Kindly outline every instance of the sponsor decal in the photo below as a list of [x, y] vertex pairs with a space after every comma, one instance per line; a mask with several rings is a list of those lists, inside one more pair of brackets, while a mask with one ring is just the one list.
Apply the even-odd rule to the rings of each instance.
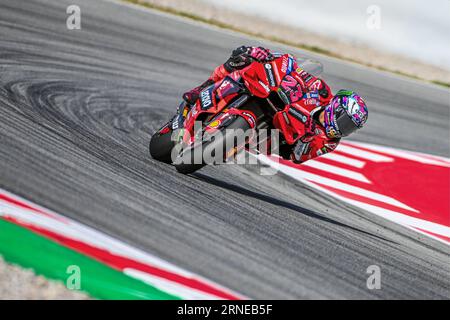
[[304, 98], [303, 96], [303, 101], [305, 105], [317, 105], [319, 100], [319, 95], [316, 90], [312, 92], [309, 92], [305, 93]]
[[307, 119], [307, 116], [302, 113], [302, 112], [297, 109], [294, 108], [294, 107], [290, 107], [288, 113], [291, 115], [295, 118], [303, 123], [306, 123]]
[[317, 99], [313, 98], [308, 98], [303, 100], [305, 105], [317, 105], [318, 101]]
[[217, 128], [221, 123], [221, 121], [219, 120], [215, 120], [211, 122], [208, 126], [208, 127], [213, 128]]
[[265, 72], [266, 70], [266, 75], [269, 82], [269, 84], [271, 87], [275, 87], [276, 86], [276, 82], [274, 76], [272, 68], [272, 65], [270, 63], [266, 63], [264, 66]]
[[223, 89], [227, 86], [231, 84], [229, 80], [224, 80], [219, 87], [219, 89]]
[[303, 79], [305, 83], [308, 83], [313, 77], [313, 76], [304, 70], [302, 69], [299, 73], [298, 71], [299, 76]]
[[176, 130], [176, 129], [180, 128], [180, 125], [183, 124], [183, 120], [184, 118], [182, 114], [180, 114], [173, 120], [172, 125], [172, 130]]
[[239, 92], [241, 88], [240, 87], [231, 77], [226, 77], [222, 82], [218, 88], [217, 87], [216, 93], [218, 97], [223, 98], [232, 94]]
[[296, 79], [290, 75], [286, 75], [280, 85], [280, 89], [285, 93], [288, 98], [289, 103], [286, 104], [294, 103], [302, 99], [303, 95], [303, 92], [302, 87], [300, 83], [298, 83]]
[[329, 149], [332, 150], [334, 150], [337, 146], [339, 144], [335, 143], [325, 143], [324, 146]]
[[322, 82], [320, 79], [318, 79], [312, 83], [309, 88], [312, 90], [317, 91], [320, 89]]
[[287, 73], [288, 65], [288, 58], [287, 56], [283, 56], [281, 70], [283, 73]]
[[289, 56], [283, 56], [282, 64], [281, 69], [282, 72], [288, 74], [292, 73], [293, 63], [294, 60], [292, 56], [288, 55]]
[[229, 62], [230, 66], [231, 66], [235, 68], [238, 68], [243, 66], [248, 62], [244, 61], [236, 62], [231, 61]]
[[288, 97], [284, 91], [279, 88], [277, 91], [279, 95], [282, 100], [286, 105], [290, 104], [289, 98]]
[[308, 92], [305, 94], [305, 98], [319, 98], [319, 95], [317, 91], [310, 91], [312, 92]]
[[270, 92], [270, 88], [262, 81], [260, 80], [258, 81], [260, 85], [264, 88], [264, 90], [268, 93]]
[[201, 101], [202, 109], [207, 109], [211, 107], [212, 103], [212, 94], [213, 86], [212, 86], [208, 88], [202, 91], [201, 91], [200, 95]]
[[301, 156], [304, 155], [308, 154], [310, 147], [309, 149], [310, 143], [308, 142], [309, 143], [304, 143], [300, 141], [298, 141], [293, 151], [295, 159], [298, 161], [302, 160], [301, 159]]

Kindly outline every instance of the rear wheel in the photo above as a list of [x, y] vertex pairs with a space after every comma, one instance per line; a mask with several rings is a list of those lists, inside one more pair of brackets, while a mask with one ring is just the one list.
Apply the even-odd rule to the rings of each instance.
[[[226, 142], [234, 138], [234, 131], [241, 128], [244, 132], [250, 128], [250, 126], [246, 120], [241, 117], [237, 117], [227, 126], [221, 129], [222, 134], [216, 136], [212, 139], [205, 139], [201, 142], [196, 144], [192, 147], [184, 149], [180, 154], [174, 164], [177, 171], [184, 174], [189, 174], [198, 170], [211, 163], [206, 163], [204, 159], [204, 154], [209, 154], [215, 157], [214, 150], [222, 150], [224, 155], [226, 155], [233, 151], [234, 147]], [[197, 159], [195, 158], [201, 155], [201, 159]]]

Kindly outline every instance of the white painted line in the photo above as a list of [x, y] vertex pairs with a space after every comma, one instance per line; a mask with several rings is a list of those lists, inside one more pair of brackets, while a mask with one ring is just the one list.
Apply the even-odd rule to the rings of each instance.
[[[393, 198], [377, 193], [332, 179], [327, 178], [284, 165], [280, 164], [276, 164], [276, 168], [274, 165], [273, 167], [290, 176], [298, 180], [307, 180], [318, 183], [337, 189], [351, 193], [388, 204], [418, 213], [416, 209], [412, 208]], [[260, 155], [258, 158], [264, 163], [271, 165], [276, 163], [263, 155]]]
[[[341, 196], [314, 183], [306, 180], [305, 180], [301, 182], [320, 191], [324, 193], [334, 197], [346, 203], [352, 204], [353, 205], [359, 207], [357, 201], [353, 201], [353, 204], [351, 200], [351, 199]], [[438, 241], [447, 245], [450, 245], [450, 243], [442, 239], [417, 229], [407, 224], [401, 224], [399, 220], [395, 221], [391, 220], [389, 216], [384, 216], [382, 217], [390, 221], [400, 224], [403, 226], [432, 238]], [[376, 213], [368, 210], [368, 212], [370, 212], [376, 214]], [[396, 213], [399, 214], [401, 213]], [[422, 219], [417, 219], [420, 220]], [[424, 221], [426, 220], [421, 220]]]
[[347, 202], [354, 205], [362, 208], [384, 218], [400, 224], [422, 229], [433, 233], [450, 238], [450, 228], [446, 226], [421, 219], [416, 218], [393, 211], [351, 199], [347, 199]]
[[333, 161], [341, 163], [358, 168], [362, 168], [365, 166], [366, 162], [362, 161], [356, 159], [341, 155], [335, 152], [330, 152], [316, 159], [319, 162], [321, 158], [325, 158]]
[[350, 170], [331, 165], [314, 160], [310, 160], [303, 163], [302, 166], [305, 166], [313, 168], [334, 174], [358, 181], [370, 184], [372, 182], [366, 178], [363, 174]]
[[352, 156], [376, 162], [393, 162], [394, 160], [395, 159], [389, 157], [366, 151], [346, 145], [342, 143], [341, 142], [336, 149], [340, 152], [348, 154]]
[[191, 288], [187, 289], [187, 288], [175, 282], [169, 281], [165, 279], [158, 277], [152, 275], [132, 268], [125, 268], [123, 271], [125, 274], [136, 279], [140, 280], [157, 288], [160, 290], [179, 297], [189, 300], [217, 300], [217, 297], [205, 293]]
[[434, 160], [419, 153], [406, 151], [407, 150], [399, 150], [392, 148], [388, 147], [369, 144], [363, 144], [355, 142], [346, 142], [346, 144], [350, 144], [356, 146], [360, 146], [375, 151], [392, 154], [393, 155], [402, 158], [414, 161], [421, 163], [434, 165], [450, 167], [449, 159], [443, 158], [437, 158], [440, 160]]
[[39, 209], [52, 216], [59, 216], [64, 219], [57, 219], [28, 210], [24, 208], [18, 207], [0, 200], [0, 216], [9, 216], [27, 224], [31, 224], [58, 234], [62, 234], [73, 239], [92, 245], [98, 248], [106, 250], [114, 254], [120, 255], [140, 262], [145, 264], [156, 265], [160, 266], [167, 270], [188, 277], [192, 276], [192, 274], [184, 270], [166, 262], [163, 260], [127, 245], [109, 236], [89, 227], [68, 219], [49, 210], [34, 204], [10, 193], [4, 190], [0, 189], [0, 193], [5, 194], [14, 199], [17, 199]]
[[260, 154], [258, 158], [263, 164], [267, 164], [287, 175], [296, 179], [307, 185], [344, 202], [365, 210], [376, 215], [388, 220], [406, 227], [417, 232], [447, 245], [450, 245], [448, 241], [428, 233], [429, 232], [441, 236], [450, 238], [450, 227], [440, 224], [421, 219], [373, 205], [369, 204], [342, 196], [317, 184], [315, 182], [341, 190], [353, 193], [386, 203], [416, 212], [418, 211], [392, 198], [375, 193], [370, 194], [369, 191], [362, 189], [333, 180], [322, 177], [299, 170], [282, 164]]

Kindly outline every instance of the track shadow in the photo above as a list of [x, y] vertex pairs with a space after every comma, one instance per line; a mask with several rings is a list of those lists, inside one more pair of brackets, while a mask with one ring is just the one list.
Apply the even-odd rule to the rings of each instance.
[[397, 244], [396, 242], [389, 240], [372, 233], [353, 227], [332, 219], [319, 214], [311, 210], [294, 204], [289, 202], [272, 197], [268, 195], [259, 193], [252, 190], [247, 189], [240, 186], [223, 181], [197, 172], [191, 175], [193, 177], [200, 180], [218, 187], [225, 189], [247, 196], [269, 203], [273, 205], [280, 206], [288, 209], [293, 210], [303, 215], [329, 223], [373, 237], [387, 242]]

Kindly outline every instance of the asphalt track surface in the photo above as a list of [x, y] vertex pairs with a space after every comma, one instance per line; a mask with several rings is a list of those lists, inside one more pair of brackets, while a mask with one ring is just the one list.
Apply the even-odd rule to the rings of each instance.
[[[351, 298], [362, 299], [385, 298], [450, 298], [450, 276], [449, 249], [445, 245], [335, 200], [327, 200], [323, 195], [281, 175], [259, 176], [257, 167], [220, 166], [206, 168], [191, 176], [178, 175], [172, 166], [153, 161], [148, 154], [148, 143], [152, 133], [173, 114], [183, 91], [199, 83], [240, 44], [260, 44], [246, 37], [163, 15], [103, 1], [33, 1], [0, 0], [0, 186], [4, 188], [224, 285], [251, 298]], [[343, 87], [353, 88], [366, 98], [371, 111], [368, 126], [355, 136], [357, 140], [445, 156], [449, 157], [449, 90], [405, 79], [320, 56], [325, 68], [323, 76], [334, 90]], [[66, 9], [69, 4], [79, 4], [82, 11], [82, 29], [77, 31], [66, 30]], [[381, 266], [381, 290], [368, 290], [366, 268], [371, 265]], [[312, 56], [296, 50], [279, 47], [299, 56]]]

